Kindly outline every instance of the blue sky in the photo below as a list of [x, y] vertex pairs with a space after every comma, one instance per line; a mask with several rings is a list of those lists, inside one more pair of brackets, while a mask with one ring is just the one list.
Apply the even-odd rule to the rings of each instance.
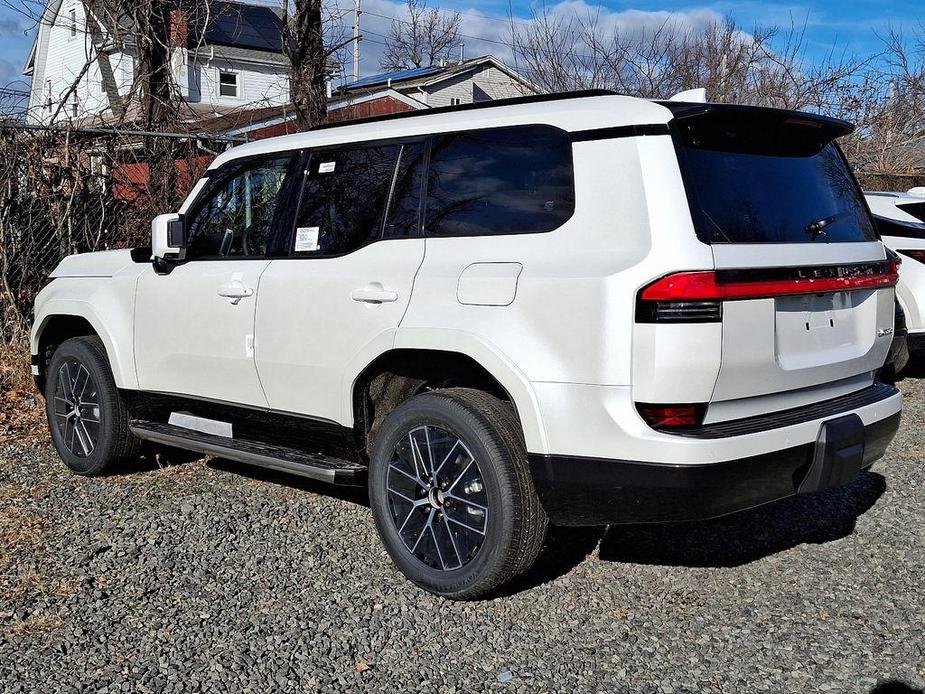
[[[625, 25], [660, 23], [669, 14], [693, 25], [703, 24], [711, 18], [731, 15], [747, 30], [755, 24], [806, 24], [808, 52], [818, 55], [827, 52], [833, 44], [848, 52], [866, 53], [878, 50], [877, 32], [883, 33], [889, 24], [911, 28], [925, 22], [925, 8], [921, 0], [822, 0], [810, 3], [799, 3], [720, 0], [716, 2], [685, 2], [662, 0], [637, 0], [633, 2], [604, 2], [601, 6], [604, 15], [616, 24]], [[529, 17], [531, 4], [520, 0], [459, 0], [431, 1], [432, 5], [459, 11], [463, 14], [462, 32], [472, 37], [484, 37], [487, 41], [466, 38], [466, 53], [470, 56], [487, 52], [502, 53], [503, 47], [494, 42], [505, 38], [509, 28], [502, 20], [511, 9], [516, 17]], [[35, 28], [33, 23], [8, 5], [21, 6], [34, 0], [0, 0], [0, 86], [22, 80], [21, 69], [28, 54]], [[369, 13], [364, 18], [364, 29], [368, 32], [363, 54], [363, 73], [375, 72], [383, 35], [388, 33], [389, 17], [399, 14], [402, 3], [389, 0], [363, 0], [363, 6]], [[558, 3], [548, 2], [546, 7], [555, 7], [557, 12], [586, 11], [595, 0], [564, 0]], [[352, 0], [339, 0], [352, 8]], [[261, 4], [274, 4], [269, 0], [260, 0]]]

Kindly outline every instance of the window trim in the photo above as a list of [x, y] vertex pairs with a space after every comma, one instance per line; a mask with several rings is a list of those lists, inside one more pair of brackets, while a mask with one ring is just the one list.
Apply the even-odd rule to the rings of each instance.
[[[243, 90], [243, 81], [241, 71], [232, 69], [216, 68], [217, 74], [216, 84], [218, 88], [217, 96], [220, 98], [233, 99], [241, 99]], [[222, 75], [232, 75], [235, 79], [235, 95], [227, 95], [222, 93]]]
[[[280, 150], [278, 151], [233, 159], [217, 169], [209, 171], [203, 176], [208, 182], [192, 202], [183, 216], [186, 221], [188, 234], [189, 229], [188, 224], [199, 212], [218, 186], [227, 182], [230, 170], [246, 164], [249, 171], [268, 161], [289, 157], [289, 167], [282, 185], [278, 205], [283, 205], [274, 212], [273, 227], [268, 234], [268, 239], [274, 236], [280, 236], [277, 246], [286, 249], [278, 254], [265, 253], [261, 255], [242, 256], [188, 255], [184, 262], [215, 261], [238, 261], [269, 260], [289, 257], [288, 245], [285, 241], [286, 219], [276, 219], [280, 209], [292, 209], [291, 205], [292, 191], [286, 190], [291, 177], [299, 173], [299, 165], [303, 160], [304, 150]], [[293, 214], [292, 224], [296, 219]]]
[[70, 7], [68, 13], [68, 22], [69, 40], [76, 38], [77, 34], [77, 12], [76, 7]]

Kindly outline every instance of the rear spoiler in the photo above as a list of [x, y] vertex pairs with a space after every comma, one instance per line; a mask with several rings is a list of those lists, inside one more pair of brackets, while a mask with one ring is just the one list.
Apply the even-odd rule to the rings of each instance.
[[731, 120], [739, 116], [744, 120], [752, 119], [775, 122], [781, 124], [802, 125], [815, 128], [825, 133], [830, 140], [850, 134], [856, 128], [853, 124], [844, 120], [800, 111], [743, 105], [670, 101], [658, 101], [659, 104], [669, 109], [677, 122], [695, 118], [708, 117], [712, 114], [726, 117]]

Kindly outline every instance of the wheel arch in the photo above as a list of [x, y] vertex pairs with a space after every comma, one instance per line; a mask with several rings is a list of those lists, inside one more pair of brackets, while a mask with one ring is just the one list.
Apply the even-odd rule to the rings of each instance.
[[61, 305], [46, 305], [37, 319], [30, 338], [30, 342], [33, 366], [33, 375], [39, 388], [44, 390], [45, 374], [48, 361], [55, 348], [64, 341], [73, 337], [94, 335], [100, 338], [104, 346], [116, 386], [120, 388], [132, 388], [136, 386], [133, 360], [130, 355], [124, 355], [125, 349], [120, 349], [118, 342], [106, 325], [85, 302], [55, 302]]
[[374, 435], [384, 415], [418, 392], [444, 387], [469, 387], [491, 392], [514, 406], [529, 452], [546, 452], [546, 439], [535, 396], [529, 382], [516, 366], [499, 353], [475, 339], [466, 347], [460, 345], [458, 337], [456, 341], [435, 339], [410, 344], [403, 342], [379, 354], [364, 366], [351, 381], [345, 402], [351, 410], [344, 413], [344, 421], [352, 421], [358, 443], [365, 446]]

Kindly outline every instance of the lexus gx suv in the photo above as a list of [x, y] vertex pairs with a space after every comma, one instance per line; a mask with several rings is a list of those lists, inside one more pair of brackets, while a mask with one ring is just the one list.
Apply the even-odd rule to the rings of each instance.
[[901, 394], [873, 377], [890, 350], [897, 276], [836, 139], [852, 130], [846, 122], [797, 112], [699, 103], [658, 102], [596, 92], [510, 100], [378, 118], [245, 144], [219, 155], [178, 211], [153, 220], [152, 247], [68, 256], [36, 299], [31, 345], [34, 374], [46, 397], [50, 432], [62, 460], [78, 474], [94, 475], [138, 454], [140, 442], [204, 453], [344, 485], [368, 485], [371, 509], [382, 541], [401, 573], [427, 591], [457, 599], [486, 595], [529, 568], [542, 547], [548, 526], [677, 521], [713, 517], [849, 482], [881, 456], [899, 426]]

